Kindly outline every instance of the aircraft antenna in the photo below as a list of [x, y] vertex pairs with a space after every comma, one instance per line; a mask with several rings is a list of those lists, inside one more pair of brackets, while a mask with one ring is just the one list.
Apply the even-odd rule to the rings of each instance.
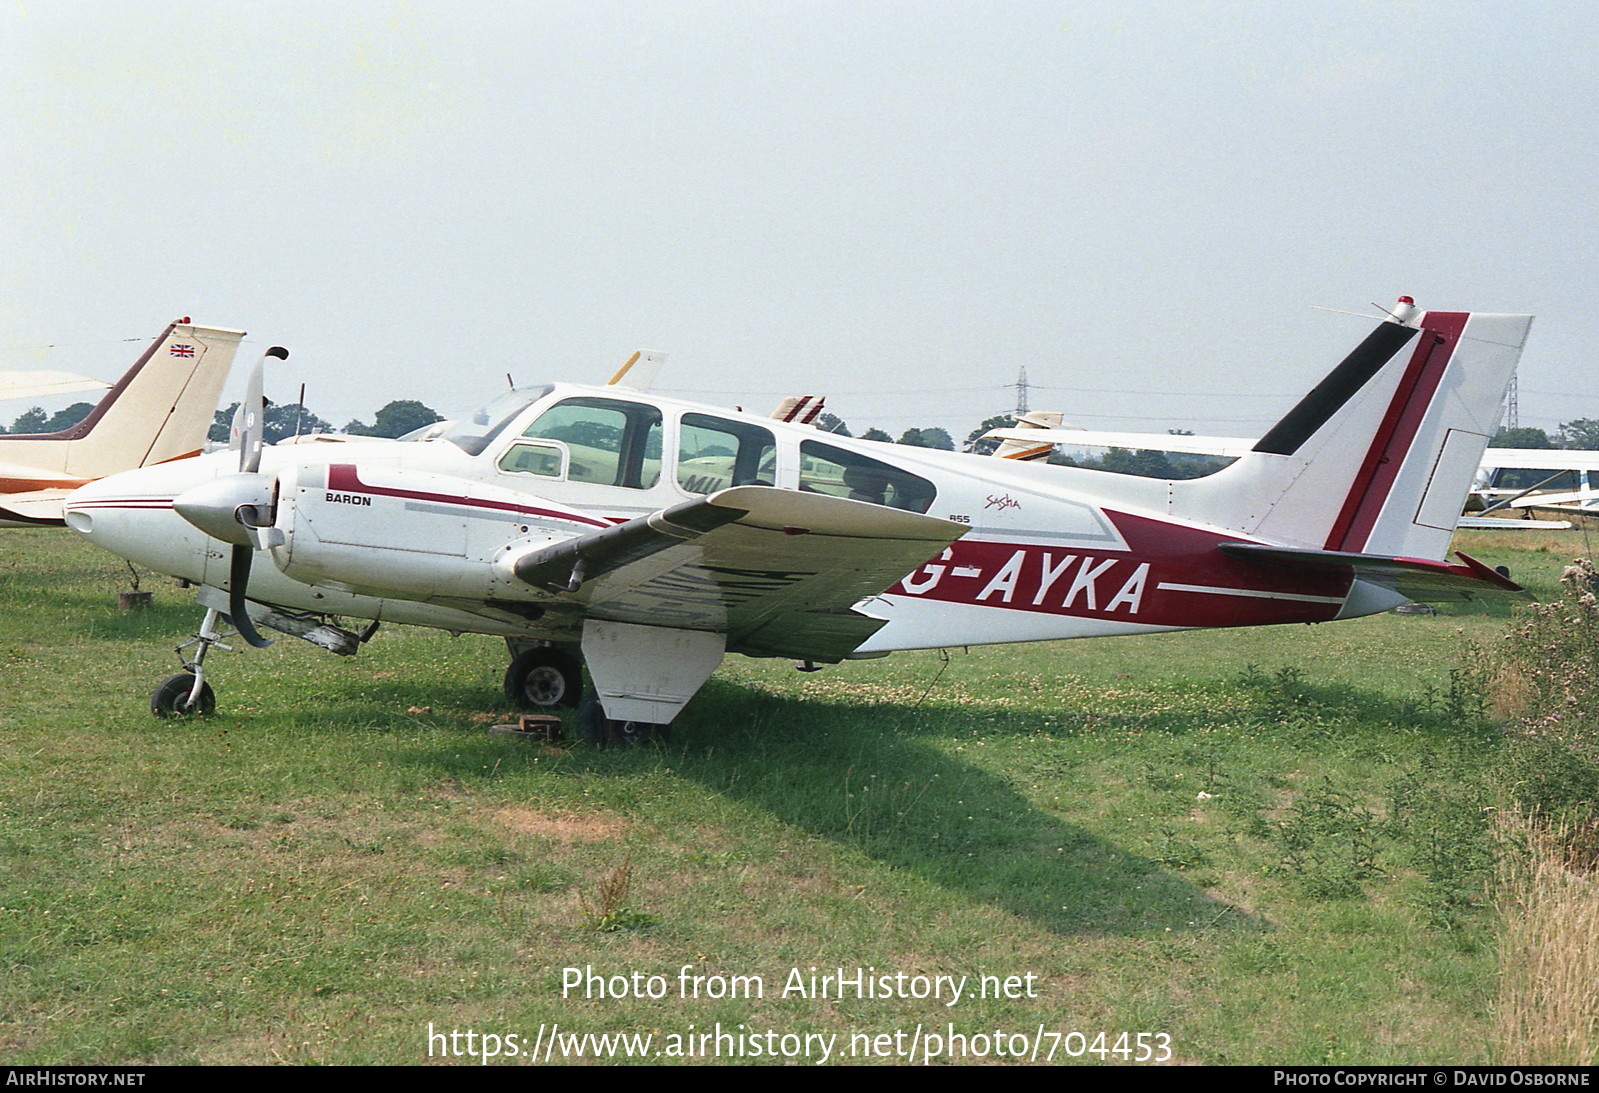
[[299, 390], [298, 400], [296, 408], [296, 415], [294, 431], [294, 437], [297, 438], [301, 435], [301, 425], [304, 408], [305, 385], [302, 381]]

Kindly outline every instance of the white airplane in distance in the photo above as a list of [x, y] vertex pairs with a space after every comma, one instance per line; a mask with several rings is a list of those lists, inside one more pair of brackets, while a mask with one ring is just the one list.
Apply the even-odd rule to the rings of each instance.
[[62, 526], [64, 501], [74, 489], [110, 474], [198, 455], [203, 449], [219, 396], [244, 332], [196, 325], [185, 318], [170, 323], [114, 386], [66, 373], [0, 373], [0, 398], [29, 398], [93, 389], [106, 391], [92, 411], [76, 425], [51, 434], [0, 434], [0, 527]]
[[[1524, 519], [1497, 519], [1487, 514], [1509, 508], [1528, 515], [1533, 511], [1582, 516], [1599, 516], [1599, 450], [1490, 448], [1485, 451], [1472, 494], [1483, 506], [1479, 513], [1462, 519], [1462, 526], [1525, 527], [1544, 529], [1572, 526], [1569, 522], [1535, 521]], [[1533, 480], [1529, 486], [1500, 486], [1500, 471], [1527, 471], [1521, 478]]]
[[[1530, 325], [1531, 316], [1426, 312], [1404, 302], [1274, 428], [1225, 469], [1202, 479], [1172, 482], [837, 437], [803, 423], [792, 405], [776, 419], [667, 399], [622, 386], [549, 385], [508, 391], [437, 437], [410, 442], [262, 447], [259, 365], [236, 421], [236, 450], [112, 476], [78, 490], [66, 503], [67, 524], [112, 553], [195, 584], [206, 614], [182, 670], [160, 684], [150, 702], [158, 716], [212, 711], [215, 700], [203, 663], [225, 615], [251, 645], [265, 644], [258, 623], [349, 654], [384, 621], [500, 636], [510, 647], [506, 692], [527, 708], [579, 704], [579, 731], [595, 742], [657, 739], [729, 652], [814, 662], [876, 657], [898, 650], [1342, 619], [1384, 611], [1409, 599], [1458, 599], [1522, 591], [1474, 559], [1443, 560], [1458, 514]], [[340, 628], [341, 617], [374, 620], [361, 634]]]
[[[1458, 528], [1525, 530], [1563, 530], [1572, 527], [1570, 521], [1540, 521], [1494, 517], [1486, 514], [1508, 508], [1583, 515], [1599, 515], [1599, 452], [1555, 449], [1486, 448], [1467, 496], [1476, 498], [1481, 508], [1459, 516]], [[1199, 455], [1236, 459], [1250, 452], [1259, 441], [1255, 438], [1084, 429], [1062, 424], [1062, 412], [1031, 412], [1018, 419], [1017, 426], [990, 430], [983, 437], [1001, 442], [991, 455], [1001, 459], [1044, 460], [1058, 447], [1115, 448]], [[1497, 471], [1522, 468], [1542, 476], [1533, 486], [1522, 488], [1493, 486]], [[1576, 476], [1580, 488], [1569, 491], [1547, 489], [1552, 482]]]

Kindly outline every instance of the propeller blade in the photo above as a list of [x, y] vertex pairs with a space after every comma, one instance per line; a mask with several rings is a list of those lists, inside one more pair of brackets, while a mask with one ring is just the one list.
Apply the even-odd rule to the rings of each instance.
[[282, 347], [274, 346], [267, 349], [252, 368], [248, 378], [245, 397], [236, 409], [231, 428], [231, 442], [239, 453], [239, 471], [255, 474], [259, 469], [264, 438], [264, 364], [268, 357], [286, 361], [289, 352]]
[[231, 552], [230, 565], [229, 611], [232, 623], [241, 637], [252, 647], [263, 648], [273, 643], [273, 639], [264, 638], [255, 628], [248, 612], [246, 594], [253, 552], [253, 547], [234, 545]]

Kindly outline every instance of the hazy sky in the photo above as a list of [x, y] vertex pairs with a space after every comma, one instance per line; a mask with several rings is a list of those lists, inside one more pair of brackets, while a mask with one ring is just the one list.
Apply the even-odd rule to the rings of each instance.
[[1541, 426], [1599, 413], [1596, 105], [1599, 101], [1599, 7], [1589, 2], [1098, 3], [764, 2], [137, 3], [5, 0], [0, 6], [1, 367], [54, 367], [114, 378], [173, 316], [249, 330], [244, 357], [281, 342], [293, 356], [268, 377], [268, 396], [290, 402], [304, 381], [310, 407], [340, 425], [398, 397], [460, 412], [515, 381], [601, 381], [637, 347], [670, 352], [658, 389], [765, 411], [785, 393], [822, 393], [855, 430], [941, 424], [959, 433], [1014, 405], [1017, 368], [1027, 366], [1034, 408], [1062, 409], [1077, 424], [1258, 434], [1332, 365], [1368, 325], [1312, 306], [1363, 311], [1407, 293], [1425, 307], [1538, 313], [1521, 372], [1521, 423]]

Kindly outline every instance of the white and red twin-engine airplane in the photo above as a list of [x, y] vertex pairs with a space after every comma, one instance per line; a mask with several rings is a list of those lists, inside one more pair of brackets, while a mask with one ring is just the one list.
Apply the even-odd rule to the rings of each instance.
[[[79, 490], [67, 504], [67, 524], [116, 554], [199, 585], [207, 613], [190, 658], [153, 696], [156, 713], [208, 712], [215, 702], [202, 665], [224, 615], [255, 645], [261, 623], [348, 653], [382, 621], [504, 636], [513, 655], [506, 690], [528, 707], [578, 703], [585, 662], [594, 688], [579, 707], [584, 734], [598, 741], [659, 736], [729, 652], [827, 663], [909, 649], [1342, 619], [1380, 612], [1409, 599], [1454, 599], [1521, 590], [1473, 559], [1442, 560], [1531, 322], [1531, 317], [1419, 311], [1407, 300], [1232, 466], [1200, 480], [1167, 481], [841, 438], [801, 424], [659, 398], [622, 387], [545, 386], [510, 391], [438, 436], [419, 441], [280, 446], [263, 451], [245, 403], [236, 451], [117, 475]], [[337, 627], [335, 616], [375, 620], [361, 636]]]

